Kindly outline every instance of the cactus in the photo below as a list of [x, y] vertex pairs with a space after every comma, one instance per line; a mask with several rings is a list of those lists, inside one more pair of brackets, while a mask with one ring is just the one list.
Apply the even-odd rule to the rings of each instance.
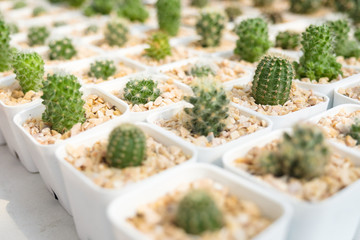
[[266, 22], [260, 18], [252, 18], [254, 19], [249, 19], [242, 21], [238, 27], [236, 27], [236, 33], [239, 38], [236, 43], [236, 48], [234, 51], [234, 53], [240, 56], [244, 60], [252, 63], [258, 61], [262, 55], [264, 55], [271, 46], [271, 42], [269, 39], [268, 31], [268, 27]]
[[172, 53], [171, 48], [168, 37], [166, 34], [159, 32], [154, 34], [153, 34], [148, 41], [149, 47], [145, 49], [145, 55], [149, 57], [158, 61], [162, 59], [166, 58], [166, 56], [170, 56]]
[[274, 2], [274, 0], [254, 0], [253, 2], [255, 7], [267, 7], [271, 6]]
[[53, 24], [54, 27], [61, 27], [66, 25], [68, 24], [64, 21], [55, 21]]
[[18, 80], [21, 87], [24, 93], [28, 92], [28, 91], [32, 90], [36, 92], [40, 91], [42, 87], [43, 78], [44, 74], [44, 62], [41, 56], [35, 52], [30, 53], [19, 53], [15, 55], [12, 62], [12, 66], [16, 75], [16, 79]]
[[192, 88], [194, 95], [184, 97], [184, 100], [192, 104], [194, 108], [185, 108], [185, 111], [189, 117], [189, 119], [186, 123], [186, 126], [192, 133], [197, 134], [204, 136], [208, 136], [212, 132], [217, 138], [226, 126], [225, 121], [228, 117], [229, 106], [229, 100], [224, 89], [221, 84], [212, 78], [197, 78]]
[[180, 26], [181, 14], [181, 0], [158, 0], [156, 4], [158, 22], [160, 30], [161, 30], [167, 33], [171, 36], [176, 36], [178, 32]]
[[89, 75], [94, 77], [98, 79], [100, 78], [104, 80], [106, 80], [111, 76], [115, 74], [116, 70], [116, 65], [115, 67], [114, 61], [110, 60], [105, 60], [103, 61], [96, 61], [93, 63], [91, 63]]
[[125, 123], [115, 128], [110, 134], [107, 148], [106, 161], [111, 167], [119, 168], [122, 169], [128, 167], [133, 167], [140, 166], [145, 159], [146, 155], [146, 137], [143, 131], [139, 128], [132, 124]]
[[138, 21], [144, 23], [149, 16], [149, 14], [148, 12], [144, 6], [141, 0], [125, 0], [123, 5], [118, 11], [118, 16], [122, 16], [128, 19], [133, 22]]
[[300, 46], [300, 39], [301, 37], [299, 33], [288, 31], [284, 31], [286, 32], [279, 32], [277, 36], [276, 37], [276, 47], [279, 47], [283, 49], [287, 49], [294, 50], [298, 47]]
[[99, 27], [97, 25], [93, 24], [91, 25], [90, 25], [84, 30], [84, 34], [87, 35], [94, 34], [98, 32], [99, 31]]
[[264, 11], [263, 12], [264, 17], [270, 22], [270, 23], [275, 24], [283, 23], [284, 21], [283, 13], [280, 11], [272, 9]]
[[75, 124], [80, 123], [84, 123], [86, 119], [84, 106], [85, 102], [82, 98], [82, 93], [80, 90], [81, 86], [74, 75], [49, 74], [44, 82], [43, 93], [42, 97], [45, 110], [42, 116], [42, 120], [46, 123], [50, 125], [52, 129], [60, 133], [63, 133], [70, 130]]
[[201, 37], [200, 43], [202, 47], [215, 47], [220, 45], [220, 41], [221, 41], [223, 29], [225, 28], [225, 17], [223, 16], [219, 13], [211, 12], [213, 13], [202, 13], [200, 18], [196, 24], [196, 30], [197, 32]]
[[110, 13], [115, 6], [116, 4], [116, 0], [92, 0], [92, 2], [91, 7], [94, 12], [97, 13], [105, 15], [111, 14]]
[[224, 226], [224, 221], [222, 213], [215, 202], [211, 195], [207, 192], [203, 190], [192, 190], [186, 194], [179, 204], [175, 217], [175, 224], [182, 229], [187, 233], [195, 235], [199, 235], [207, 231], [211, 232], [219, 230]]
[[314, 12], [320, 9], [322, 5], [322, 0], [290, 0], [290, 11], [296, 13], [305, 14]]
[[64, 39], [56, 40], [50, 43], [49, 48], [50, 48], [50, 52], [49, 56], [50, 60], [68, 60], [75, 56], [77, 53], [77, 52], [72, 42], [69, 38], [62, 38]]
[[4, 21], [0, 19], [0, 53], [1, 51], [0, 58], [0, 72], [3, 72], [9, 70], [11, 62], [12, 54], [10, 47], [10, 30], [8, 26]]
[[358, 119], [356, 119], [354, 125], [353, 123], [350, 129], [349, 136], [350, 136], [355, 140], [357, 141], [356, 145], [360, 145], [360, 120]]
[[299, 63], [294, 62], [296, 73], [298, 78], [301, 78], [305, 77], [317, 81], [321, 78], [326, 77], [330, 80], [335, 79], [342, 73], [341, 68], [341, 64], [336, 62], [336, 57], [334, 56], [333, 43], [333, 39], [331, 35], [331, 32], [328, 26], [324, 24], [320, 26], [310, 25], [302, 35], [302, 47], [303, 55], [300, 59]]
[[42, 15], [46, 13], [46, 9], [43, 7], [39, 6], [34, 8], [32, 13], [33, 17], [36, 17]]
[[200, 77], [214, 76], [216, 75], [216, 71], [215, 67], [205, 63], [203, 63], [199, 62], [201, 63], [196, 63], [190, 70], [190, 72], [189, 72], [191, 76], [197, 77], [202, 78]]
[[74, 7], [78, 7], [82, 6], [85, 2], [87, 0], [67, 0], [67, 1], [69, 5]]
[[23, 8], [27, 6], [27, 3], [25, 1], [21, 0], [20, 1], [16, 1], [13, 6], [12, 8], [15, 9], [19, 9]]
[[328, 163], [331, 157], [330, 149], [325, 142], [325, 138], [322, 132], [318, 127], [310, 125], [298, 125], [293, 128], [292, 136], [285, 132], [282, 142], [278, 144], [277, 149], [273, 152], [262, 155], [258, 160], [258, 164], [260, 169], [264, 174], [268, 173], [273, 174], [276, 176], [280, 176], [284, 175], [296, 178], [308, 180], [321, 176], [324, 172], [326, 164]]
[[336, 0], [335, 3], [336, 10], [340, 12], [350, 12], [353, 8], [354, 10], [355, 5], [355, 1], [353, 0]]
[[157, 88], [157, 82], [151, 79], [134, 79], [136, 80], [131, 80], [127, 83], [125, 88], [124, 89], [124, 99], [135, 105], [136, 104], [145, 104], [151, 101], [155, 101], [160, 95], [160, 89]]
[[29, 46], [42, 45], [46, 44], [45, 43], [45, 42], [50, 35], [50, 33], [46, 26], [35, 26], [34, 27], [30, 27], [28, 31], [28, 42]]
[[128, 32], [129, 32], [128, 28], [124, 25], [122, 21], [118, 19], [115, 19], [107, 23], [106, 28], [104, 33], [106, 41], [110, 46], [118, 46], [120, 47], [124, 45], [128, 40]]
[[225, 8], [225, 12], [230, 22], [236, 21], [235, 20], [238, 16], [242, 15], [242, 10], [238, 6], [232, 5], [234, 6], [229, 6]]
[[359, 43], [360, 41], [360, 28], [356, 28], [354, 33], [354, 37]]
[[207, 4], [208, 6], [209, 0], [191, 0], [191, 6], [199, 8], [204, 8]]

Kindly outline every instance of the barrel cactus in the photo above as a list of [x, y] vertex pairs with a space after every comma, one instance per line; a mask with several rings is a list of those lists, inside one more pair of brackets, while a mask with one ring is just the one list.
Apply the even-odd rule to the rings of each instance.
[[140, 166], [145, 159], [146, 155], [146, 137], [143, 131], [139, 128], [133, 124], [125, 123], [115, 128], [110, 134], [107, 148], [106, 161], [111, 167], [119, 168], [122, 169], [128, 167], [133, 167]]
[[322, 0], [290, 0], [290, 11], [296, 13], [305, 14], [314, 12], [320, 9], [322, 5]]
[[125, 100], [126, 100], [133, 104], [145, 104], [151, 101], [155, 101], [160, 95], [160, 89], [157, 88], [157, 82], [151, 79], [134, 79], [136, 80], [131, 80], [127, 83], [125, 88], [124, 89], [124, 96]]
[[50, 33], [46, 26], [34, 26], [29, 28], [27, 38], [28, 36], [28, 42], [29, 46], [42, 45], [44, 45], [46, 41], [50, 35]]
[[77, 52], [73, 44], [71, 39], [67, 38], [62, 38], [64, 39], [55, 40], [53, 41], [49, 44], [50, 52], [49, 56], [50, 60], [68, 60], [75, 56], [77, 53]]
[[191, 6], [199, 8], [204, 8], [207, 4], [208, 6], [209, 0], [191, 0]]
[[200, 43], [202, 47], [215, 47], [220, 45], [220, 42], [222, 37], [222, 33], [225, 27], [225, 18], [222, 14], [214, 12], [204, 12], [206, 13], [202, 13], [200, 18], [196, 24], [196, 30], [197, 32], [201, 37]]
[[10, 30], [8, 26], [4, 21], [0, 19], [0, 53], [1, 51], [0, 58], [0, 72], [3, 72], [9, 70], [11, 66], [10, 67], [11, 64], [12, 52], [10, 48], [10, 39], [11, 41], [10, 34]]
[[128, 40], [128, 34], [129, 30], [128, 29], [121, 20], [117, 19], [116, 19], [107, 23], [104, 35], [105, 35], [105, 39], [107, 43], [111, 46], [118, 46], [120, 47], [124, 45]]
[[301, 37], [299, 33], [289, 31], [285, 31], [283, 32], [279, 32], [277, 36], [276, 37], [276, 47], [279, 47], [283, 49], [294, 50], [300, 46], [300, 41]]
[[118, 16], [121, 16], [126, 18], [133, 22], [136, 21], [142, 22], [143, 23], [149, 17], [149, 13], [148, 12], [144, 6], [141, 0], [125, 0], [123, 5], [119, 8], [118, 12]]
[[110, 76], [114, 75], [116, 71], [116, 67], [114, 61], [112, 60], [98, 60], [93, 63], [91, 63], [89, 74], [89, 76], [92, 76], [98, 79], [100, 79], [107, 80]]
[[153, 34], [148, 41], [148, 43], [149, 47], [145, 49], [145, 55], [149, 57], [158, 61], [163, 59], [172, 54], [171, 47], [168, 36], [164, 33], [160, 32]]
[[156, 4], [157, 11], [157, 15], [159, 27], [161, 30], [167, 33], [171, 36], [176, 36], [178, 32], [180, 26], [181, 16], [181, 0], [158, 0]]
[[349, 134], [353, 139], [357, 141], [357, 145], [360, 145], [360, 119], [356, 119], [355, 123], [351, 126]]

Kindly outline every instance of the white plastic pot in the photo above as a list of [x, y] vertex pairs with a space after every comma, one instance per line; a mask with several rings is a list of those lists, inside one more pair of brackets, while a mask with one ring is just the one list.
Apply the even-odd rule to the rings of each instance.
[[353, 87], [360, 86], [360, 78], [353, 81], [346, 83], [344, 83], [340, 86], [336, 87], [334, 90], [334, 107], [343, 104], [360, 104], [360, 101], [349, 97], [339, 93], [339, 90], [340, 88], [345, 89]]
[[181, 168], [171, 170], [162, 176], [151, 182], [147, 183], [130, 193], [113, 201], [108, 208], [107, 215], [110, 220], [117, 240], [129, 239], [144, 240], [149, 240], [151, 239], [139, 231], [125, 219], [135, 215], [138, 207], [155, 201], [169, 192], [175, 190], [178, 186], [190, 183], [199, 179], [208, 178], [224, 186], [229, 188], [231, 194], [235, 195], [237, 198], [253, 202], [260, 208], [261, 214], [275, 221], [263, 231], [253, 238], [253, 240], [285, 240], [288, 230], [288, 226], [292, 213], [292, 211], [289, 205], [278, 200], [254, 184], [239, 178], [217, 167], [206, 164], [192, 164]]
[[[285, 239], [292, 240], [344, 240], [352, 240], [356, 230], [360, 217], [360, 207], [359, 203], [360, 199], [360, 181], [357, 181], [329, 198], [319, 202], [306, 202], [286, 194], [276, 189], [265, 182], [258, 179], [254, 176], [240, 169], [233, 164], [235, 160], [246, 155], [248, 151], [255, 147], [261, 147], [272, 141], [281, 137], [284, 132], [289, 130], [278, 130], [240, 146], [226, 153], [223, 158], [223, 163], [226, 169], [238, 175], [242, 178], [256, 183], [263, 188], [263, 191], [269, 191], [273, 196], [277, 196], [284, 202], [290, 203], [294, 210], [294, 215], [291, 223], [289, 236]], [[355, 164], [360, 164], [358, 157]], [[336, 149], [334, 145], [332, 149]], [[342, 153], [340, 149], [338, 152]]]
[[[71, 140], [66, 144], [62, 145], [56, 152], [57, 157], [65, 183], [67, 192], [73, 213], [75, 225], [80, 239], [84, 240], [88, 239], [97, 240], [110, 240], [114, 239], [111, 229], [110, 223], [106, 216], [106, 207], [115, 198], [131, 191], [146, 182], [150, 182], [163, 174], [169, 170], [167, 170], [140, 182], [126, 184], [123, 188], [115, 189], [106, 189], [97, 185], [89, 178], [84, 174], [78, 170], [64, 159], [67, 155], [66, 149], [66, 145], [71, 145], [72, 147], [91, 146], [97, 141], [108, 137], [113, 128], [109, 127], [103, 127], [90, 134], [86, 134], [76, 139]], [[197, 155], [194, 149], [183, 145], [181, 142], [165, 135], [146, 123], [137, 123], [137, 126], [150, 136], [159, 142], [167, 146], [175, 145], [181, 148], [183, 152], [192, 157], [185, 165], [196, 161]], [[182, 167], [180, 165], [172, 168]]]
[[194, 145], [194, 144], [171, 132], [166, 130], [154, 123], [161, 119], [171, 119], [175, 115], [181, 111], [183, 111], [184, 106], [190, 106], [186, 103], [183, 104], [176, 106], [161, 112], [152, 114], [147, 118], [147, 122], [151, 123], [155, 128], [167, 135], [176, 138], [180, 141], [185, 145], [194, 147], [198, 151], [199, 155], [199, 161], [201, 162], [214, 163], [219, 165], [221, 161], [220, 161], [223, 154], [225, 152], [240, 144], [242, 144], [252, 139], [255, 139], [264, 134], [270, 132], [273, 126], [272, 121], [265, 117], [255, 112], [255, 113], [243, 108], [239, 107], [232, 103], [231, 106], [240, 109], [241, 113], [247, 116], [255, 116], [259, 119], [267, 122], [268, 126], [255, 132], [238, 138], [238, 139], [231, 141], [219, 146], [213, 147], [203, 147]]
[[[61, 175], [59, 166], [55, 156], [55, 151], [58, 147], [67, 143], [70, 139], [80, 137], [84, 134], [84, 132], [77, 135], [66, 140], [57, 142], [57, 143], [50, 145], [42, 145], [22, 127], [23, 123], [30, 118], [40, 118], [45, 109], [45, 106], [39, 105], [28, 110], [21, 112], [14, 117], [14, 121], [16, 125], [16, 130], [15, 134], [17, 134], [24, 139], [24, 143], [23, 147], [27, 148], [33, 158], [43, 180], [50, 191], [55, 194], [62, 206], [66, 209], [69, 214], [71, 214], [71, 210], [65, 189], [64, 180]], [[117, 107], [123, 114], [120, 116], [101, 124], [101, 125], [110, 127], [116, 125], [123, 120], [127, 120], [128, 116], [128, 106], [123, 102], [116, 100], [114, 96], [109, 96], [101, 90], [90, 87], [84, 90], [84, 96], [91, 94], [94, 94], [103, 98], [107, 102]], [[98, 126], [86, 131], [87, 132], [95, 132]]]

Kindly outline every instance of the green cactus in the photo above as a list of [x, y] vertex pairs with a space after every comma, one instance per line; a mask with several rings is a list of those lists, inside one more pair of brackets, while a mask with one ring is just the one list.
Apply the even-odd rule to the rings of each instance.
[[32, 90], [36, 92], [40, 91], [42, 87], [43, 78], [44, 74], [44, 62], [42, 58], [39, 54], [35, 52], [29, 53], [23, 53], [21, 52], [14, 56], [12, 63], [12, 66], [16, 75], [16, 80], [18, 80], [21, 87], [24, 93], [28, 92], [28, 91]]
[[267, 7], [271, 6], [274, 2], [274, 0], [254, 0], [253, 2], [255, 7]]
[[276, 37], [276, 47], [279, 47], [283, 49], [295, 50], [296, 49], [300, 46], [300, 43], [301, 37], [299, 33], [289, 31], [285, 31], [283, 32], [279, 32], [277, 36]]
[[183, 229], [186, 233], [196, 235], [200, 235], [205, 232], [211, 232], [219, 230], [224, 226], [224, 219], [221, 211], [212, 197], [209, 193], [204, 190], [192, 190], [188, 192], [180, 202], [175, 216], [175, 224], [179, 227]]
[[61, 3], [67, 1], [65, 0], [47, 0], [51, 3]]
[[149, 15], [148, 11], [146, 9], [143, 4], [141, 0], [124, 0], [124, 3], [121, 8], [120, 7], [117, 13], [118, 15], [126, 18], [133, 22], [138, 21], [143, 23], [144, 22], [148, 19]]
[[252, 85], [252, 94], [257, 104], [268, 105], [284, 105], [289, 99], [292, 82], [294, 76], [294, 72], [292, 64], [286, 59], [280, 57], [272, 56], [265, 56], [260, 62], [257, 67], [253, 80]]
[[335, 3], [336, 10], [340, 12], [349, 12], [353, 9], [355, 8], [355, 3], [357, 3], [353, 0], [336, 0]]
[[261, 156], [258, 160], [258, 164], [261, 170], [264, 174], [268, 173], [273, 174], [276, 176], [280, 176], [284, 175], [296, 178], [308, 180], [321, 176], [324, 172], [326, 164], [328, 163], [331, 157], [330, 149], [325, 142], [325, 138], [321, 130], [317, 127], [310, 125], [298, 125], [294, 127], [292, 135], [285, 133], [282, 142], [278, 143], [277, 150], [271, 153], [267, 153]]
[[89, 74], [89, 75], [99, 79], [107, 80], [110, 76], [114, 75], [116, 71], [116, 67], [114, 61], [112, 60], [105, 60], [101, 61], [96, 61], [93, 63], [91, 63]]
[[320, 9], [322, 5], [322, 0], [290, 0], [290, 11], [296, 13], [305, 14], [314, 12]]
[[234, 20], [243, 13], [240, 7], [233, 5], [234, 6], [229, 6], [225, 8], [225, 12], [230, 22], [236, 21]]
[[164, 33], [160, 32], [156, 32], [158, 33], [153, 34], [148, 41], [149, 47], [145, 49], [145, 55], [149, 57], [158, 61], [167, 57], [171, 55], [172, 53], [171, 46], [169, 42], [168, 36]]
[[161, 30], [167, 33], [171, 36], [176, 36], [178, 32], [180, 26], [181, 14], [181, 0], [158, 0], [156, 4], [158, 22], [160, 30]]
[[10, 69], [12, 54], [10, 47], [10, 39], [11, 41], [10, 34], [10, 30], [8, 26], [4, 21], [0, 19], [0, 53], [1, 51], [0, 58], [0, 72], [2, 72], [6, 71]]
[[42, 120], [46, 123], [50, 125], [52, 129], [60, 133], [63, 133], [70, 130], [75, 124], [80, 123], [84, 123], [86, 119], [84, 106], [85, 102], [82, 98], [82, 93], [80, 90], [81, 86], [74, 75], [69, 75], [55, 74], [51, 75], [49, 74], [44, 82], [43, 93], [42, 99], [44, 100], [43, 103], [45, 107], [45, 111], [42, 115]]
[[320, 26], [310, 25], [302, 35], [302, 47], [303, 55], [300, 59], [300, 63], [294, 62], [296, 73], [298, 78], [307, 78], [318, 81], [320, 78], [327, 77], [329, 78], [329, 80], [335, 79], [342, 73], [341, 68], [341, 64], [336, 62], [336, 58], [334, 54], [333, 45], [333, 39], [331, 35], [331, 32], [328, 26], [325, 24]]
[[63, 38], [63, 39], [52, 41], [49, 46], [50, 50], [49, 56], [50, 60], [68, 60], [75, 56], [77, 53], [77, 52], [70, 38]]
[[50, 35], [50, 33], [46, 26], [35, 26], [34, 27], [30, 27], [28, 31], [28, 42], [29, 46], [42, 45], [44, 45], [47, 39]]
[[201, 78], [202, 77], [214, 76], [216, 75], [216, 71], [215, 67], [212, 66], [208, 64], [199, 62], [201, 63], [197, 63], [192, 67], [191, 68], [189, 74], [192, 76]]
[[13, 6], [12, 8], [15, 9], [19, 9], [23, 8], [27, 6], [27, 3], [25, 1], [21, 0], [20, 1], [16, 1]]
[[136, 80], [131, 80], [127, 83], [125, 88], [124, 89], [124, 99], [128, 101], [132, 104], [145, 104], [151, 101], [155, 101], [160, 95], [160, 89], [157, 88], [157, 82], [151, 79], [134, 79]]
[[67, 0], [68, 4], [73, 7], [80, 7], [84, 4], [86, 0]]
[[37, 17], [46, 13], [46, 9], [44, 7], [40, 6], [36, 7], [33, 9], [32, 15], [33, 17]]
[[271, 9], [269, 10], [263, 11], [263, 14], [264, 16], [270, 23], [275, 24], [283, 23], [284, 21], [283, 13], [280, 11]]
[[146, 137], [144, 133], [141, 129], [136, 126], [132, 124], [125, 123], [115, 128], [110, 134], [107, 149], [106, 162], [112, 167], [123, 169], [123, 168], [140, 166], [145, 159], [146, 155]]
[[199, 8], [204, 8], [207, 4], [208, 6], [209, 0], [191, 0], [191, 6]]
[[105, 15], [108, 15], [116, 5], [116, 0], [92, 0], [92, 2], [91, 7], [94, 12], [97, 13]]
[[197, 32], [201, 37], [200, 43], [202, 47], [215, 47], [220, 45], [220, 43], [222, 36], [223, 29], [225, 28], [225, 17], [219, 13], [213, 12], [210, 12], [206, 13], [202, 13], [200, 18], [196, 24], [196, 30]]
[[268, 29], [267, 23], [263, 19], [259, 18], [255, 18], [251, 19], [248, 19], [241, 22], [236, 28], [236, 33], [239, 38], [236, 43], [236, 48], [234, 51], [235, 54], [240, 56], [244, 60], [252, 63], [258, 61], [268, 50], [271, 46], [271, 41], [269, 40]]
[[53, 25], [55, 28], [58, 27], [66, 26], [68, 24], [64, 21], [55, 21], [53, 24]]
[[208, 136], [212, 132], [217, 138], [226, 126], [225, 121], [228, 117], [229, 105], [229, 100], [224, 89], [221, 84], [212, 78], [197, 78], [192, 87], [194, 95], [184, 97], [184, 100], [188, 102], [193, 105], [193, 108], [185, 108], [185, 111], [189, 117], [189, 121], [186, 122], [186, 126], [192, 133], [197, 134], [204, 136]]
[[93, 24], [89, 25], [84, 31], [85, 36], [86, 35], [95, 34], [99, 31], [99, 27], [97, 25]]
[[360, 145], [360, 120], [358, 119], [356, 119], [354, 125], [353, 123], [350, 129], [349, 136], [350, 136], [355, 140], [357, 141], [357, 145]]
[[354, 33], [354, 37], [359, 43], [360, 41], [360, 28], [356, 28]]
[[10, 34], [14, 34], [19, 33], [19, 28], [17, 24], [15, 23], [7, 23], [7, 24], [9, 28]]
[[114, 19], [107, 23], [106, 28], [104, 33], [106, 42], [111, 46], [116, 46], [120, 47], [124, 45], [128, 40], [128, 35], [129, 31], [128, 29], [120, 19]]

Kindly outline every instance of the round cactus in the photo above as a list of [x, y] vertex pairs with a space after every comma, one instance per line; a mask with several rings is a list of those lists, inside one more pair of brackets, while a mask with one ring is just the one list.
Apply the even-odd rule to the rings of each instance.
[[118, 16], [121, 16], [126, 18], [133, 22], [136, 21], [142, 22], [143, 23], [149, 17], [149, 13], [148, 12], [144, 6], [141, 0], [125, 0], [123, 5], [118, 11]]
[[160, 95], [160, 89], [157, 88], [157, 83], [154, 81], [150, 79], [135, 79], [137, 80], [132, 80], [128, 81], [124, 90], [124, 96], [125, 100], [126, 100], [133, 104], [145, 104], [151, 101], [155, 101]]
[[202, 47], [215, 47], [220, 45], [220, 43], [222, 36], [223, 29], [225, 28], [225, 17], [220, 14], [221, 13], [210, 12], [206, 13], [202, 13], [200, 18], [196, 24], [196, 30], [197, 32], [201, 37], [200, 43]]
[[215, 202], [210, 194], [203, 190], [193, 190], [188, 193], [185, 196], [180, 202], [176, 214], [175, 219], [175, 223], [178, 227], [182, 228], [185, 232], [190, 234], [199, 235], [205, 232], [211, 232], [219, 230], [224, 226], [224, 221], [222, 213]]
[[124, 25], [122, 21], [118, 19], [116, 19], [107, 23], [104, 35], [105, 35], [105, 39], [107, 43], [111, 46], [118, 46], [120, 47], [124, 45], [128, 40], [128, 32], [129, 32], [128, 28]]
[[120, 168], [133, 167], [140, 166], [145, 159], [146, 155], [146, 137], [143, 131], [139, 128], [132, 124], [122, 124], [114, 129], [111, 133], [109, 139], [107, 149], [106, 161], [111, 167]]
[[104, 15], [108, 15], [117, 4], [116, 5], [116, 0], [92, 0], [91, 7], [92, 11], [95, 13], [103, 14]]
[[171, 36], [176, 36], [178, 32], [180, 26], [181, 16], [181, 0], [158, 0], [156, 4], [158, 22], [160, 30], [161, 30], [167, 33]]
[[116, 71], [116, 67], [114, 61], [110, 60], [105, 60], [103, 61], [96, 61], [93, 63], [91, 63], [89, 75], [99, 79], [107, 80], [110, 76], [114, 75]]
[[77, 53], [77, 52], [72, 42], [69, 38], [63, 38], [63, 39], [52, 41], [49, 45], [50, 51], [49, 56], [50, 60], [68, 60], [75, 56]]
[[195, 65], [191, 67], [190, 72], [189, 72], [191, 76], [198, 77], [200, 77], [215, 76], [217, 71], [216, 70], [215, 66], [213, 66], [209, 64], [199, 62], [201, 63], [196, 63]]
[[322, 5], [322, 0], [290, 0], [290, 11], [296, 13], [305, 14], [314, 12], [320, 9]]
[[149, 57], [158, 61], [167, 57], [171, 55], [172, 54], [171, 47], [168, 37], [165, 33], [159, 32], [154, 34], [153, 34], [148, 41], [149, 47], [145, 49], [145, 55]]
[[1, 51], [0, 58], [0, 72], [2, 72], [6, 71], [10, 69], [12, 54], [10, 47], [10, 30], [8, 26], [4, 21], [0, 19], [0, 53]]
[[284, 32], [279, 32], [277, 36], [276, 37], [276, 47], [279, 47], [283, 49], [288, 49], [293, 50], [300, 46], [300, 38], [301, 38], [300, 34], [295, 32], [286, 31]]
[[30, 27], [28, 31], [28, 44], [31, 46], [40, 45], [44, 45], [45, 43], [45, 42], [50, 35], [50, 33], [46, 26], [35, 26], [34, 27]]
[[33, 17], [37, 17], [46, 13], [46, 9], [44, 7], [38, 6], [40, 7], [36, 7], [34, 8], [32, 13]]
[[242, 15], [242, 12], [241, 8], [238, 7], [234, 5], [233, 6], [229, 6], [225, 8], [225, 12], [230, 22], [236, 21], [235, 20], [238, 16]]
[[35, 52], [31, 53], [19, 53], [15, 55], [12, 62], [12, 66], [16, 75], [16, 79], [18, 80], [21, 87], [24, 93], [28, 92], [28, 91], [32, 90], [36, 92], [40, 91], [42, 87], [43, 78], [44, 74], [44, 61], [38, 53]]
[[204, 8], [207, 4], [208, 6], [209, 0], [191, 0], [191, 6], [199, 8]]
[[352, 123], [352, 125], [350, 129], [349, 135], [355, 140], [357, 141], [357, 145], [360, 145], [360, 121], [358, 118], [353, 125]]

